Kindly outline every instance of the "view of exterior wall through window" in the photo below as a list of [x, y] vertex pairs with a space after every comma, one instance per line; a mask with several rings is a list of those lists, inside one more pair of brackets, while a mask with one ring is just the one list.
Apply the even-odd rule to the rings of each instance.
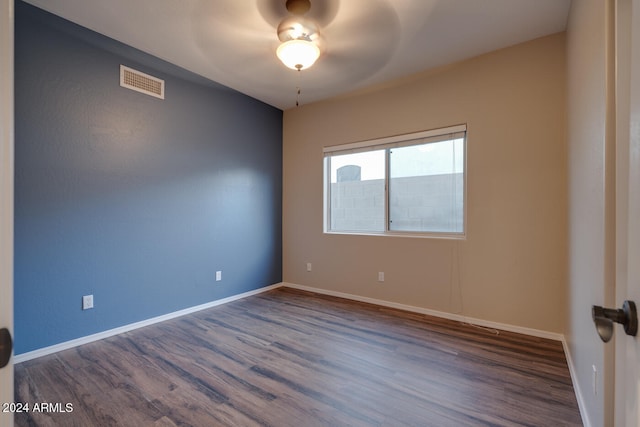
[[431, 236], [464, 237], [465, 229], [465, 203], [466, 125], [338, 146], [325, 147], [325, 233], [336, 233], [408, 235]]

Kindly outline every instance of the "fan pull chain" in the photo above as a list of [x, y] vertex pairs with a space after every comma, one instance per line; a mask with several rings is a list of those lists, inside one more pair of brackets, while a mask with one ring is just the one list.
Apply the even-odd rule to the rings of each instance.
[[301, 73], [300, 75], [301, 70], [299, 67], [297, 71], [298, 77], [298, 83], [296, 87], [296, 107], [300, 106], [299, 105], [299, 100], [301, 92], [300, 83], [301, 77]]

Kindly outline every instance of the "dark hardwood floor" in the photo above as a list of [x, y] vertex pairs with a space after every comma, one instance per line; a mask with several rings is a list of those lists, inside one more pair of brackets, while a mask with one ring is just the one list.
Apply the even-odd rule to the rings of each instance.
[[73, 412], [32, 412], [15, 414], [17, 426], [360, 426], [578, 426], [582, 424], [561, 342], [504, 332], [493, 333], [456, 322], [286, 288], [282, 288], [16, 365], [16, 401], [32, 404], [42, 402], [72, 404]]

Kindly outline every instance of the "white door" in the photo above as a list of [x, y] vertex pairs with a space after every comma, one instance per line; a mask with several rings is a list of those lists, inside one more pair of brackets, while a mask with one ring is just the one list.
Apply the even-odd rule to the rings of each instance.
[[[7, 328], [12, 334], [13, 330], [13, 173], [14, 169], [13, 130], [14, 125], [13, 82], [14, 55], [13, 50], [14, 0], [0, 0], [0, 328]], [[13, 417], [11, 413], [4, 412], [5, 404], [13, 402], [13, 366], [10, 361], [9, 364], [0, 370], [0, 427], [8, 427], [13, 426]]]
[[[616, 75], [617, 154], [616, 217], [616, 302], [620, 308], [624, 300], [632, 300], [640, 308], [640, 0], [618, 0], [616, 6], [616, 32], [617, 36], [616, 55], [617, 70]], [[621, 327], [616, 327], [615, 426], [640, 427], [640, 334], [636, 337], [627, 336]]]

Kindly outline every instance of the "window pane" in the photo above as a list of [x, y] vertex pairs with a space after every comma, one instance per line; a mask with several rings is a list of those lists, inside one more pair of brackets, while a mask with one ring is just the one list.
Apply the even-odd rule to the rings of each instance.
[[391, 149], [389, 164], [390, 171], [389, 196], [389, 229], [394, 231], [463, 233], [464, 192], [464, 139], [445, 141]]
[[333, 156], [329, 157], [330, 169], [330, 230], [335, 231], [370, 231], [381, 232], [385, 231], [384, 216], [384, 207], [385, 153], [384, 149], [368, 152]]

